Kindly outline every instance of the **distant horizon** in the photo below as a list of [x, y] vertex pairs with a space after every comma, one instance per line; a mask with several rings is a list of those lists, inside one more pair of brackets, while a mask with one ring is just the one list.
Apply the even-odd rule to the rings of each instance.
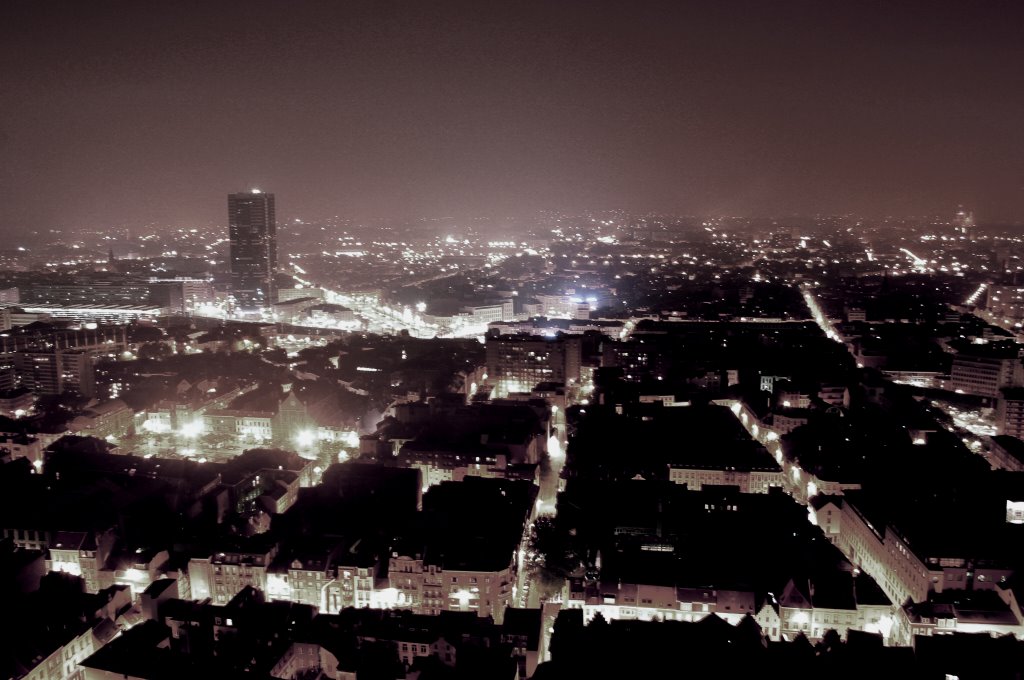
[[224, 221], [222, 189], [264, 187], [280, 196], [282, 215], [303, 218], [343, 214], [355, 219], [524, 214], [551, 208], [571, 213], [614, 206], [635, 213], [714, 215], [920, 215], [969, 205], [983, 222], [1016, 224], [1024, 220], [1024, 71], [1024, 3], [909, 0], [898, 3], [825, 3], [806, 0], [654, 0], [641, 6], [616, 0], [528, 1], [508, 4], [439, 0], [430, 3], [314, 0], [152, 4], [124, 1], [13, 0], [0, 6], [0, 61], [7, 65], [0, 87], [0, 237], [17, 237], [24, 231], [85, 225], [204, 224]]
[[[300, 217], [301, 210], [294, 215], [284, 212], [277, 220], [278, 226], [315, 225], [322, 226], [333, 220], [357, 223], [389, 223], [395, 226], [434, 222], [486, 221], [491, 222], [514, 221], [542, 221], [547, 216], [556, 215], [568, 219], [584, 218], [589, 216], [619, 214], [625, 219], [775, 221], [782, 224], [788, 221], [810, 223], [818, 220], [839, 219], [854, 219], [882, 225], [894, 221], [942, 223], [953, 218], [957, 205], [949, 213], [935, 212], [920, 214], [865, 215], [851, 212], [762, 214], [726, 214], [686, 212], [634, 211], [618, 208], [566, 211], [543, 209], [517, 214], [495, 213], [482, 213], [463, 215], [441, 214], [377, 216], [336, 214], [326, 216]], [[227, 227], [226, 192], [224, 217], [195, 221], [182, 219], [162, 221], [134, 222], [120, 221], [98, 224], [56, 225], [20, 232], [21, 236], [31, 234], [41, 237], [51, 233], [73, 235], [78, 229], [85, 233], [107, 229], [130, 230], [147, 228], [168, 229]], [[986, 219], [975, 211], [967, 211], [973, 213], [976, 228], [1001, 228], [1024, 227], [1024, 217], [1017, 219]], [[273, 194], [280, 200], [278, 193], [268, 189], [265, 193]]]

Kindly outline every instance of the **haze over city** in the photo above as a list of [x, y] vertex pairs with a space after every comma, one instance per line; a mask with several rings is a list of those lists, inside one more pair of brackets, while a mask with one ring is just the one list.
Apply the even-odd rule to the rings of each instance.
[[805, 677], [919, 680], [1019, 680], [1024, 674], [1024, 54], [1024, 3], [987, 1], [600, 1], [438, 2], [287, 0], [146, 2], [11, 0], [0, 5], [0, 603], [0, 680], [481, 680]]
[[777, 216], [854, 213], [868, 217], [945, 214], [967, 204], [988, 222], [1019, 223], [1024, 217], [1024, 131], [1024, 42], [1019, 38], [1024, 10], [1019, 2], [757, 2], [429, 2], [33, 2], [14, 0], [0, 8], [0, 98], [0, 232], [11, 236], [28, 230], [156, 224], [191, 226], [223, 223], [222, 192], [268, 186], [282, 196], [282, 217], [307, 219], [525, 216], [540, 211], [620, 210], [707, 216]]

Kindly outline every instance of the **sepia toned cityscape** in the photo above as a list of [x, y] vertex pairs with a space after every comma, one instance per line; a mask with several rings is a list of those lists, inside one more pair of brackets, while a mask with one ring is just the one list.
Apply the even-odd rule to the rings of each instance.
[[1014, 2], [695, 2], [213, 2], [151, 3], [8, 0], [0, 9], [0, 593], [8, 625], [0, 643], [0, 679], [544, 680], [586, 678], [1022, 678], [1024, 663], [1024, 126], [1024, 6]]

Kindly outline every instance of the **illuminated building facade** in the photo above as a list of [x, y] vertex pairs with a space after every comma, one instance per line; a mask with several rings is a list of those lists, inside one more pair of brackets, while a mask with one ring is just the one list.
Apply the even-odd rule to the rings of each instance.
[[68, 428], [78, 434], [84, 436], [91, 436], [103, 439], [108, 437], [119, 438], [128, 435], [134, 426], [134, 411], [119, 399], [114, 399], [96, 405], [74, 419]]
[[64, 319], [81, 323], [124, 324], [134, 321], [143, 321], [152, 322], [167, 312], [166, 308], [151, 304], [133, 305], [112, 305], [108, 306], [86, 305], [57, 305], [35, 304], [20, 307], [25, 313], [44, 316], [48, 318]]
[[284, 446], [300, 444], [309, 447], [316, 439], [317, 425], [310, 416], [306, 405], [298, 398], [294, 392], [290, 392], [279, 405], [278, 411], [272, 424], [272, 432]]
[[253, 544], [245, 548], [216, 553], [206, 558], [192, 558], [189, 562], [188, 569], [193, 599], [203, 599], [210, 598], [214, 604], [225, 605], [237, 594], [247, 587], [253, 587], [264, 592], [268, 589], [267, 579], [269, 567], [279, 548], [276, 544], [260, 545], [267, 542], [258, 537]]
[[114, 536], [112, 532], [56, 531], [49, 543], [49, 566], [52, 571], [58, 571], [81, 577], [84, 581], [85, 592], [94, 593], [106, 584], [101, 583], [101, 572], [113, 548]]
[[[977, 590], [995, 589], [1012, 575], [1013, 571], [1003, 560], [978, 557], [962, 548], [958, 553], [950, 548], [932, 547], [934, 553], [928, 554], [899, 528], [892, 525], [875, 526], [851, 498], [831, 498], [815, 503], [816, 522], [825, 532], [826, 537], [845, 553], [855, 556], [854, 564], [872, 576], [893, 602], [925, 602], [932, 593], [969, 588]], [[1024, 522], [1013, 520], [1011, 509], [1018, 505], [1018, 500], [1006, 500], [1006, 522], [996, 521], [994, 526], [977, 526], [977, 535], [1012, 533], [1010, 526]], [[992, 502], [999, 505], [998, 498]]]
[[986, 298], [985, 309], [996, 317], [1015, 322], [1024, 320], [1024, 287], [1009, 285], [992, 285], [986, 289]]
[[69, 392], [88, 397], [93, 396], [95, 390], [94, 377], [94, 369], [91, 356], [84, 351], [56, 351], [54, 352], [20, 352], [17, 357], [18, 372], [23, 386], [38, 394], [58, 395]]
[[996, 427], [998, 435], [1008, 435], [1019, 439], [1024, 437], [1024, 388], [1012, 388], [1003, 390], [996, 408]]
[[22, 434], [5, 434], [0, 436], [0, 460], [7, 459], [7, 461], [14, 458], [23, 457], [34, 463], [43, 459], [43, 446], [41, 440], [35, 437]]
[[581, 339], [573, 337], [545, 338], [518, 335], [488, 338], [486, 345], [486, 359], [489, 378], [497, 387], [499, 394], [518, 392], [529, 392], [536, 384], [553, 382], [571, 384], [579, 381], [581, 360]]
[[951, 383], [954, 390], [963, 393], [989, 397], [999, 397], [1002, 389], [1024, 384], [1024, 372], [1019, 351], [1015, 346], [978, 345], [959, 353], [954, 357], [951, 372]]
[[490, 616], [500, 621], [506, 607], [510, 605], [515, 578], [514, 563], [510, 554], [508, 564], [499, 569], [489, 570], [446, 569], [440, 564], [431, 564], [420, 554], [406, 554], [401, 551], [395, 551], [390, 559], [388, 573], [389, 585], [394, 594], [394, 602], [390, 605], [424, 614], [439, 614], [443, 611], [472, 611], [483, 617]]
[[686, 464], [682, 462], [669, 465], [669, 479], [674, 483], [686, 485], [688, 489], [698, 491], [704, 486], [736, 486], [744, 493], [768, 493], [772, 487], [783, 487], [785, 482], [783, 470], [769, 454], [765, 453], [763, 462], [739, 466]]
[[129, 305], [143, 305], [151, 302], [151, 293], [150, 286], [140, 280], [98, 280], [90, 279], [76, 282], [62, 283], [38, 283], [27, 286], [21, 293], [20, 303], [31, 307], [38, 305], [103, 307]]
[[24, 388], [13, 389], [15, 374], [12, 366], [5, 367], [0, 363], [0, 384], [5, 385], [0, 393], [0, 414], [9, 417], [17, 417], [29, 411], [35, 404], [37, 397], [30, 391]]
[[1016, 471], [1024, 471], [1024, 441], [1021, 441], [1019, 434], [1011, 436], [1003, 434], [991, 437], [989, 441], [990, 445], [989, 458], [994, 468]]
[[252, 192], [229, 194], [228, 199], [231, 280], [231, 290], [239, 309], [251, 311], [269, 308], [276, 300], [274, 286], [274, 277], [277, 261], [275, 201], [274, 195], [253, 190]]
[[216, 303], [216, 294], [212, 283], [209, 279], [200, 278], [178, 277], [171, 279], [166, 279], [151, 277], [149, 281], [151, 293], [151, 301], [167, 308], [173, 313], [188, 313], [203, 305], [212, 305]]
[[338, 555], [342, 563], [319, 563], [298, 559], [274, 569], [268, 574], [268, 599], [285, 600], [298, 604], [306, 604], [317, 607], [321, 613], [336, 614], [345, 608], [390, 608], [394, 603], [387, 603], [385, 590], [376, 590], [375, 583], [376, 564], [361, 562], [357, 565], [346, 555]]

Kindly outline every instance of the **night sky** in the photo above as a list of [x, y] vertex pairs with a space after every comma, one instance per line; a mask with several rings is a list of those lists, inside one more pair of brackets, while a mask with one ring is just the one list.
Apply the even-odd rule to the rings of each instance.
[[1024, 2], [711, 0], [707, 2], [491, 1], [345, 2], [341, 1], [153, 2], [6, 0], [0, 4], [0, 234], [9, 235], [32, 229], [225, 222], [227, 192], [258, 186], [276, 193], [281, 218], [527, 215], [539, 210], [618, 209], [692, 214], [773, 215], [856, 212], [870, 216], [952, 212], [962, 202], [986, 221], [1024, 221]]

